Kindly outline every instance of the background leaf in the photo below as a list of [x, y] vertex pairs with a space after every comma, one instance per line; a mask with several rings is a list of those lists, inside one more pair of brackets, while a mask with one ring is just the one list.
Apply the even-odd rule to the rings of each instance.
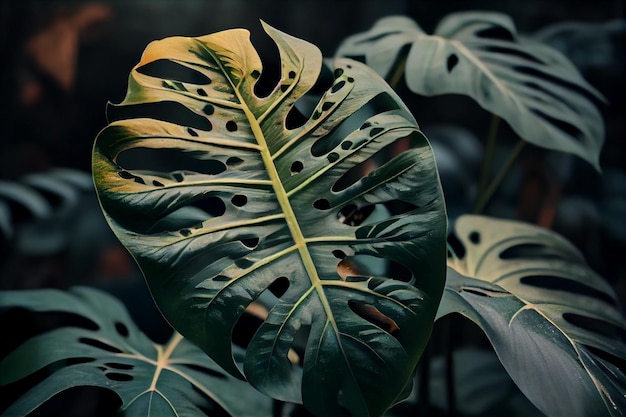
[[380, 74], [388, 78], [398, 65], [404, 64], [404, 74], [409, 90], [422, 95], [461, 94], [473, 98], [480, 106], [506, 120], [522, 139], [538, 146], [577, 155], [599, 169], [599, 155], [604, 139], [604, 123], [596, 104], [603, 100], [601, 94], [588, 84], [567, 58], [555, 49], [531, 39], [519, 36], [510, 18], [502, 13], [482, 12], [454, 12], [443, 19], [429, 36], [411, 19], [399, 16], [381, 18], [369, 31], [348, 37], [337, 50], [336, 56], [360, 57]]
[[78, 386], [97, 386], [114, 391], [122, 401], [121, 411], [126, 416], [193, 416], [204, 415], [204, 410], [217, 406], [232, 415], [247, 416], [269, 414], [270, 400], [246, 384], [233, 378], [224, 372], [199, 349], [176, 333], [166, 345], [153, 344], [132, 322], [123, 305], [105, 292], [86, 287], [74, 287], [68, 291], [52, 290], [4, 291], [0, 293], [0, 308], [19, 307], [43, 313], [65, 312], [80, 316], [90, 322], [86, 327], [66, 326], [32, 337], [0, 361], [0, 384], [4, 385], [17, 381], [43, 368], [51, 370], [48, 376], [10, 406], [3, 415], [24, 416], [61, 391]]
[[[300, 402], [317, 415], [379, 415], [408, 392], [404, 388], [428, 339], [442, 290], [445, 264], [445, 212], [432, 150], [409, 111], [384, 81], [367, 66], [347, 59], [323, 60], [317, 47], [264, 25], [280, 51], [281, 71], [277, 85], [263, 96], [255, 91], [264, 70], [245, 30], [230, 30], [196, 38], [167, 38], [149, 45], [130, 77], [125, 101], [108, 109], [111, 122], [96, 139], [93, 156], [94, 178], [102, 206], [111, 227], [140, 264], [159, 308], [176, 329], [197, 344], [231, 374], [248, 379], [257, 388], [275, 398]], [[233, 361], [231, 337], [244, 311], [256, 301], [265, 303], [269, 313], [248, 345], [243, 371]], [[294, 345], [300, 347], [302, 368], [294, 367], [287, 354]], [[309, 112], [295, 102], [317, 97]], [[372, 213], [387, 213], [383, 218], [368, 217]], [[379, 274], [381, 262], [387, 273]]]
[[578, 251], [567, 241], [549, 230], [519, 222], [466, 215], [458, 219], [450, 241], [454, 254], [450, 257], [446, 289], [438, 317], [455, 312], [460, 313], [478, 324], [488, 337], [504, 366], [525, 395], [547, 416], [590, 416], [601, 415], [622, 416], [626, 407], [626, 377], [620, 369], [626, 356], [626, 328], [614, 292], [607, 283], [587, 266]]

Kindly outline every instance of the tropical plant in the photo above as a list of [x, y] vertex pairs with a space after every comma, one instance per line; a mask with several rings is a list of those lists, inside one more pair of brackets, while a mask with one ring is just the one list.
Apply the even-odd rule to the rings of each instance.
[[[173, 37], [150, 43], [131, 73], [126, 98], [108, 108], [109, 123], [96, 138], [93, 150], [93, 178], [106, 220], [142, 270], [157, 306], [176, 332], [165, 345], [151, 343], [131, 321], [116, 301], [91, 289], [1, 292], [0, 306], [71, 313], [87, 320], [34, 337], [0, 361], [0, 383], [9, 384], [40, 370], [39, 384], [11, 405], [3, 415], [25, 415], [54, 395], [74, 386], [97, 386], [117, 392], [124, 415], [193, 416], [200, 414], [280, 415], [282, 403], [300, 404], [317, 416], [380, 416], [400, 411], [395, 405], [411, 396], [413, 377], [438, 320], [455, 312], [472, 320], [483, 331], [513, 382], [539, 410], [549, 416], [622, 416], [626, 411], [626, 378], [619, 366], [626, 357], [625, 326], [617, 297], [610, 286], [588, 267], [578, 249], [552, 231], [530, 224], [480, 215], [525, 143], [578, 156], [597, 168], [605, 130], [597, 105], [604, 99], [563, 55], [544, 44], [519, 36], [508, 16], [483, 12], [450, 14], [430, 36], [405, 17], [382, 18], [371, 30], [344, 40], [334, 58], [324, 58], [316, 47], [262, 23], [280, 52], [281, 72], [272, 88], [259, 88], [267, 74], [246, 30], [234, 29], [196, 38]], [[467, 96], [511, 126], [521, 140], [512, 157], [490, 184], [485, 169], [474, 213], [452, 219], [450, 231], [434, 151], [410, 111], [392, 87], [403, 78], [410, 91], [424, 96], [454, 93]], [[487, 165], [493, 163], [494, 134], [488, 144]], [[251, 331], [244, 322], [250, 315], [258, 320]], [[417, 379], [421, 390], [429, 381]]]

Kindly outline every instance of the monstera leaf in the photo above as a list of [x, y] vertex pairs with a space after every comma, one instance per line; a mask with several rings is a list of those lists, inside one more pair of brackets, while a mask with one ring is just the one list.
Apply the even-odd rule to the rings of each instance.
[[574, 154], [589, 162], [598, 169], [598, 160], [604, 137], [604, 123], [595, 104], [604, 100], [600, 94], [586, 82], [572, 63], [557, 50], [533, 40], [519, 36], [509, 16], [484, 11], [453, 13], [441, 21], [432, 35], [428, 35], [411, 19], [399, 16], [386, 17], [378, 21], [369, 31], [349, 37], [339, 46], [337, 56], [361, 57], [380, 74], [388, 78], [400, 62], [404, 64], [405, 81], [410, 91], [427, 96], [446, 94], [462, 94], [470, 97], [485, 109], [505, 119], [521, 138], [537, 146]]
[[549, 416], [623, 416], [626, 409], [626, 377], [620, 369], [626, 358], [626, 326], [613, 291], [607, 283], [590, 269], [574, 246], [553, 232], [525, 223], [468, 215], [458, 218], [450, 243], [455, 253], [450, 258], [446, 289], [438, 317], [457, 311], [477, 323], [487, 335], [506, 369], [524, 394], [542, 411]]
[[[317, 47], [263, 24], [264, 28], [277, 45], [282, 63], [279, 81], [266, 95], [255, 85], [267, 77], [246, 29], [229, 30], [197, 38], [172, 37], [151, 43], [130, 75], [128, 92], [123, 102], [108, 109], [112, 121], [96, 138], [93, 156], [94, 179], [103, 210], [114, 232], [137, 260], [162, 313], [178, 331], [201, 348], [232, 375], [242, 377], [273, 398], [302, 403], [317, 415], [379, 415], [408, 392], [405, 388], [429, 336], [445, 280], [445, 212], [432, 150], [407, 109], [385, 82], [367, 66], [348, 59], [323, 60]], [[232, 337], [245, 310], [255, 302], [264, 303], [269, 313], [248, 344], [243, 369], [232, 360]], [[301, 351], [301, 369], [287, 358], [291, 348]], [[308, 115], [300, 102], [318, 100]], [[371, 212], [386, 213], [372, 221]], [[384, 264], [383, 274], [372, 272]]]
[[90, 324], [84, 327], [68, 326], [57, 328], [29, 339], [0, 362], [0, 384], [4, 385], [26, 377], [42, 369], [48, 370], [44, 379], [5, 410], [3, 416], [25, 416], [53, 396], [67, 389], [79, 386], [94, 386], [114, 391], [122, 401], [120, 411], [125, 416], [204, 416], [203, 410], [218, 408], [237, 416], [244, 415], [269, 414], [269, 399], [245, 383], [226, 374], [198, 348], [176, 333], [166, 345], [154, 344], [135, 326], [123, 305], [107, 293], [87, 287], [74, 287], [68, 292], [47, 289], [20, 291], [5, 291], [0, 294], [0, 308], [19, 307], [42, 313], [68, 313], [79, 316]]

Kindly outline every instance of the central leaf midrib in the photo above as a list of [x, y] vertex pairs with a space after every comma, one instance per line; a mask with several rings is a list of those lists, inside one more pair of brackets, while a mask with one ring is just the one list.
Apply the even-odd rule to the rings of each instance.
[[[322, 281], [319, 276], [311, 255], [308, 249], [307, 242], [303, 234], [290, 202], [288, 195], [283, 185], [268, 146], [262, 129], [259, 122], [248, 106], [242, 104], [242, 108], [250, 125], [252, 131], [260, 147], [260, 151], [264, 165], [269, 176], [274, 191], [280, 207], [284, 214], [286, 222], [291, 233], [294, 245], [297, 249], [312, 286], [316, 291], [319, 297], [328, 319], [331, 323], [336, 332], [338, 331], [329, 302], [327, 299], [322, 287]], [[241, 103], [245, 103], [237, 88], [233, 88], [237, 96]]]
[[306, 241], [294, 212], [271, 155], [261, 127], [250, 110], [245, 106], [244, 111], [249, 120], [254, 135], [261, 147], [260, 152], [273, 189], [280, 206], [285, 215], [285, 218], [295, 244], [300, 254], [306, 270], [309, 275], [313, 286], [317, 286], [321, 281], [307, 246]]

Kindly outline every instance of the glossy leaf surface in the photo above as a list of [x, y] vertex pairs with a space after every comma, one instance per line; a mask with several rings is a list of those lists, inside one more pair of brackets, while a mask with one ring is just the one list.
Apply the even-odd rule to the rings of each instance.
[[626, 409], [626, 376], [619, 368], [626, 357], [626, 326], [613, 290], [606, 282], [589, 268], [576, 248], [557, 234], [539, 227], [519, 222], [466, 215], [457, 220], [451, 243], [455, 253], [450, 259], [445, 293], [438, 316], [459, 312], [478, 324], [490, 340], [502, 363], [521, 390], [547, 416], [585, 416], [600, 415], [623, 416]]
[[383, 76], [390, 77], [403, 61], [406, 84], [410, 90], [421, 95], [462, 94], [470, 97], [485, 109], [505, 119], [522, 139], [541, 147], [575, 154], [599, 169], [599, 155], [604, 139], [604, 123], [596, 105], [604, 100], [596, 90], [588, 84], [570, 61], [556, 49], [519, 35], [509, 17], [502, 14], [482, 11], [453, 13], [442, 19], [432, 34], [427, 34], [410, 18], [400, 16], [382, 17], [369, 31], [348, 37], [337, 50], [337, 55], [359, 57]]
[[64, 326], [35, 336], [25, 342], [0, 362], [0, 384], [5, 385], [26, 377], [46, 367], [52, 371], [49, 375], [12, 404], [2, 415], [23, 417], [61, 391], [80, 386], [99, 387], [114, 391], [122, 401], [120, 411], [124, 416], [191, 417], [203, 415], [210, 402], [234, 416], [251, 415], [258, 412], [268, 414], [271, 407], [270, 400], [245, 383], [234, 378], [224, 372], [198, 348], [176, 333], [166, 345], [153, 344], [135, 325], [122, 304], [106, 293], [86, 287], [75, 287], [68, 291], [50, 290], [6, 291], [0, 292], [0, 308], [19, 307], [43, 313], [68, 313], [79, 316], [90, 323], [86, 327]]
[[[201, 347], [227, 371], [245, 379], [270, 396], [294, 402], [301, 402], [317, 415], [380, 415], [406, 392], [404, 388], [427, 341], [442, 291], [445, 271], [445, 212], [432, 150], [409, 111], [383, 80], [371, 68], [347, 59], [324, 60], [315, 46], [263, 25], [280, 52], [281, 70], [277, 85], [264, 96], [256, 92], [256, 84], [264, 76], [263, 67], [246, 30], [231, 30], [196, 38], [169, 38], [150, 44], [130, 76], [127, 97], [108, 112], [112, 121], [97, 137], [93, 157], [94, 179], [105, 215], [118, 237], [134, 256], [143, 271], [159, 308], [178, 331]], [[248, 345], [243, 370], [232, 359], [231, 337], [244, 311], [254, 302], [267, 300], [268, 315]], [[303, 340], [302, 368], [295, 367], [287, 356], [296, 339]], [[308, 115], [295, 105], [317, 96], [317, 101]], [[390, 265], [381, 275], [371, 265]], [[382, 218], [367, 218], [371, 212], [388, 213]]]

